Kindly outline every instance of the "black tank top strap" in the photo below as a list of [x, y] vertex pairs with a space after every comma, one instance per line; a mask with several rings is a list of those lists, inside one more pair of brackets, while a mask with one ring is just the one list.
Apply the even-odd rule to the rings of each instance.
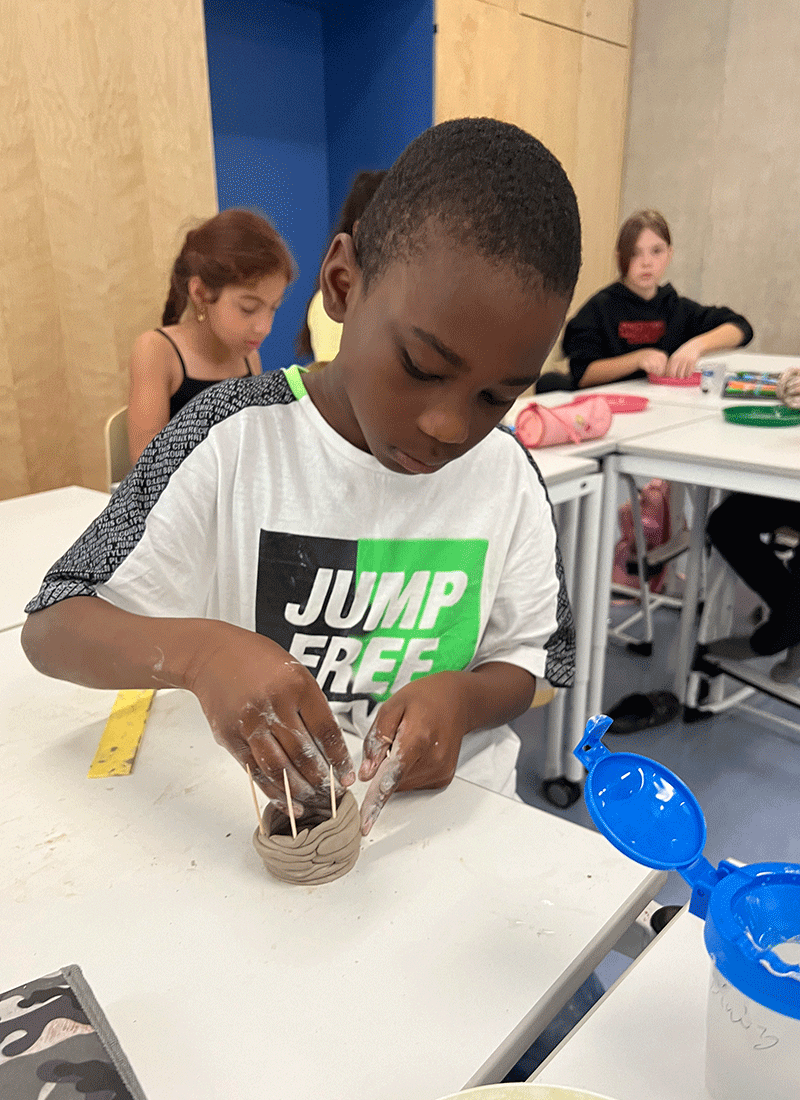
[[158, 328], [154, 330], [159, 333], [172, 345], [178, 357], [183, 373], [184, 380], [188, 378], [185, 362], [181, 353], [175, 341], [161, 328]]
[[[211, 386], [219, 383], [222, 379], [197, 379], [188, 375], [184, 359], [176, 343], [163, 329], [158, 328], [154, 330], [161, 334], [173, 347], [178, 357], [183, 373], [183, 378], [179, 387], [170, 399], [170, 420], [185, 405], [200, 393]], [[253, 376], [247, 356], [244, 360], [249, 376]]]

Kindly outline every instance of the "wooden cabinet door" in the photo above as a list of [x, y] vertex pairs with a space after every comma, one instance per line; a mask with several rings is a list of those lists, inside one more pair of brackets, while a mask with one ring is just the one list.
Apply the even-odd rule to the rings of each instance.
[[625, 47], [525, 16], [482, 0], [437, 0], [437, 19], [435, 109], [436, 121], [468, 115], [487, 115], [517, 124], [537, 136], [560, 159], [576, 191], [582, 219], [584, 260], [575, 297], [575, 306], [617, 276], [613, 253], [618, 226], [620, 188], [626, 120], [629, 52]]
[[518, 0], [518, 11], [522, 15], [534, 18], [575, 31], [610, 41], [625, 46], [630, 46], [633, 0]]

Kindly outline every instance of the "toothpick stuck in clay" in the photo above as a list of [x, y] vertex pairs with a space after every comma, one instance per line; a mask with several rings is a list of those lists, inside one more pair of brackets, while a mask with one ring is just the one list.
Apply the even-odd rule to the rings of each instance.
[[298, 834], [296, 838], [289, 836], [287, 815], [274, 803], [268, 803], [263, 814], [265, 836], [254, 830], [252, 843], [270, 874], [286, 882], [306, 886], [314, 886], [330, 882], [341, 877], [354, 867], [359, 855], [361, 836], [361, 821], [358, 806], [351, 791], [345, 790], [339, 801], [336, 819], [326, 816], [322, 817], [307, 809], [298, 823]]
[[336, 819], [337, 812], [335, 788], [334, 772], [332, 762], [329, 767], [330, 783], [330, 790], [332, 819]]
[[257, 815], [259, 832], [263, 836], [265, 831], [262, 820], [261, 812], [258, 803], [254, 780], [252, 774], [250, 765], [248, 762], [246, 769], [250, 784], [252, 796]]
[[289, 819], [293, 838], [297, 838], [297, 829], [291, 793], [286, 768], [283, 772], [284, 787], [287, 801]]

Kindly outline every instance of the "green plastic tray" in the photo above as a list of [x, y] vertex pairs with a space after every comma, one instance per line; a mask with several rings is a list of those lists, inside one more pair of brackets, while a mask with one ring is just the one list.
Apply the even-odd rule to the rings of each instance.
[[725, 408], [722, 415], [729, 422], [745, 426], [764, 427], [787, 427], [800, 425], [800, 410], [791, 409], [783, 405], [773, 406], [751, 405]]

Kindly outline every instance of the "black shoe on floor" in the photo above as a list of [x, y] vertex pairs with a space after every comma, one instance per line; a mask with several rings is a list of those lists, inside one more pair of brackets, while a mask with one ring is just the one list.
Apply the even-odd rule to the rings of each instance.
[[614, 720], [607, 732], [611, 734], [628, 734], [663, 725], [673, 720], [680, 713], [680, 705], [676, 696], [667, 690], [645, 693], [635, 693], [625, 697], [608, 710], [608, 716]]

